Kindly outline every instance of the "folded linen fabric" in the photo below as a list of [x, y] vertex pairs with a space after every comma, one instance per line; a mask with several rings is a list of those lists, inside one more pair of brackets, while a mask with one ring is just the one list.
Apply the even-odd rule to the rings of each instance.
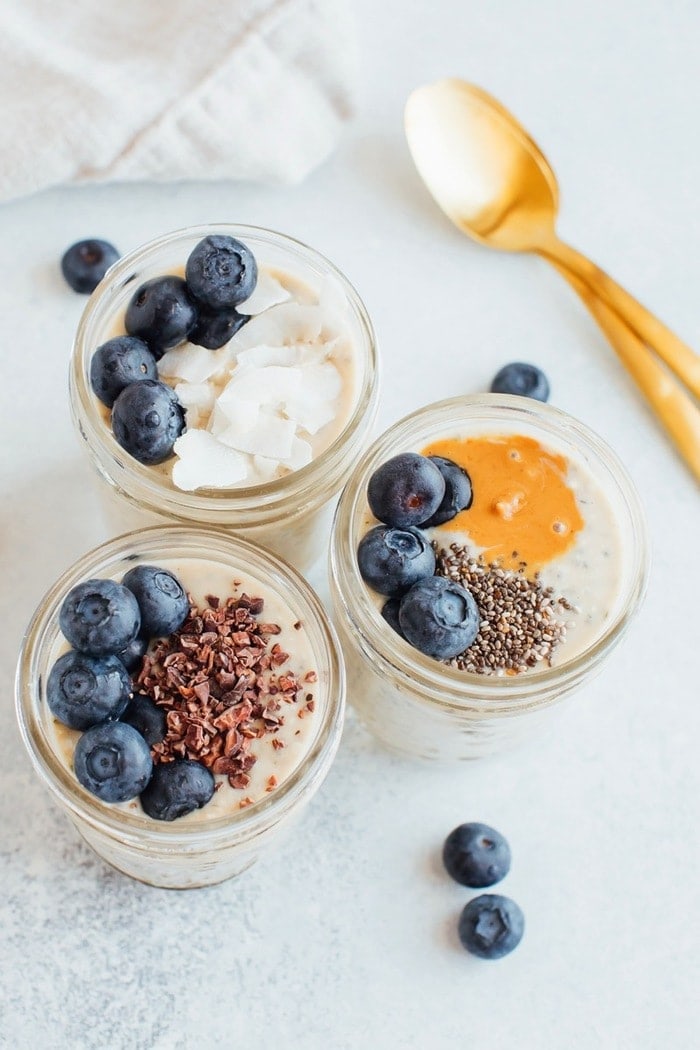
[[13, 0], [0, 6], [0, 199], [14, 198], [57, 183], [136, 179], [231, 178], [278, 182], [297, 182], [330, 153], [353, 107], [354, 63], [350, 19], [343, 0], [127, 0], [105, 4], [96, 0]]

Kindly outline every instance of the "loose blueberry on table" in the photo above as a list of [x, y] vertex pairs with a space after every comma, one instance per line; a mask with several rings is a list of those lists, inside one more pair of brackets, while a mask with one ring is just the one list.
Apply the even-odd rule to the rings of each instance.
[[61, 270], [66, 281], [73, 290], [81, 294], [90, 294], [102, 280], [108, 268], [118, 260], [120, 254], [111, 243], [100, 239], [85, 239], [75, 243], [66, 250], [61, 259]]
[[495, 884], [506, 876], [510, 868], [511, 858], [509, 845], [503, 835], [495, 829], [482, 823], [470, 822], [458, 826], [448, 835], [443, 848], [443, 863], [450, 876], [462, 885], [472, 888], [484, 888]]
[[521, 941], [524, 930], [524, 916], [519, 906], [510, 898], [495, 894], [482, 894], [469, 902], [462, 911], [458, 927], [459, 938], [463, 946], [471, 953], [483, 959], [499, 959], [513, 951]]
[[502, 367], [495, 376], [491, 384], [491, 392], [524, 396], [544, 402], [548, 400], [550, 393], [550, 386], [547, 377], [537, 366], [522, 362], [512, 362]]

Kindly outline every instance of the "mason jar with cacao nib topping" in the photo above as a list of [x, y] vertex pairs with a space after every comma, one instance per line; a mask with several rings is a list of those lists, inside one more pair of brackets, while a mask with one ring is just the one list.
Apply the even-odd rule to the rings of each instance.
[[[169, 527], [156, 527], [118, 537], [86, 554], [48, 590], [29, 625], [19, 658], [16, 680], [16, 708], [22, 736], [35, 770], [61, 809], [97, 854], [123, 873], [157, 887], [190, 888], [219, 882], [243, 871], [294, 825], [328, 773], [339, 743], [344, 713], [345, 677], [336, 637], [319, 599], [298, 572], [267, 551], [219, 531]], [[167, 736], [151, 747], [155, 768], [179, 757], [201, 762], [215, 778], [215, 792], [207, 803], [175, 819], [155, 819], [146, 812], [139, 797], [108, 803], [82, 785], [75, 774], [73, 757], [82, 733], [63, 724], [49, 708], [47, 685], [53, 665], [70, 648], [58, 621], [65, 598], [82, 581], [101, 579], [119, 581], [138, 566], [155, 566], [175, 576], [194, 603], [182, 628], [164, 639], [154, 639], [132, 672], [131, 690], [155, 699], [167, 717]], [[256, 699], [264, 694], [265, 704], [256, 711]]]
[[[70, 368], [70, 406], [78, 436], [94, 470], [106, 519], [112, 533], [163, 523], [221, 527], [275, 551], [304, 572], [325, 552], [333, 500], [369, 437], [378, 402], [377, 349], [373, 327], [363, 303], [345, 276], [318, 252], [281, 233], [249, 226], [221, 224], [183, 229], [158, 238], [124, 256], [109, 271], [87, 303], [76, 334]], [[214, 350], [187, 342], [166, 352], [158, 363], [160, 379], [176, 390], [186, 416], [187, 453], [193, 456], [192, 431], [201, 432], [201, 453], [181, 471], [176, 469], [179, 452], [154, 466], [139, 461], [123, 449], [112, 432], [109, 409], [97, 398], [90, 381], [91, 362], [98, 346], [125, 332], [126, 307], [142, 283], [167, 275], [183, 277], [190, 252], [209, 235], [232, 237], [248, 247], [257, 261], [258, 286], [249, 300], [240, 303], [240, 312], [250, 317], [226, 345]], [[219, 456], [225, 471], [235, 458], [255, 467], [234, 482], [209, 475]], [[231, 365], [246, 360], [246, 404], [233, 400]], [[225, 367], [208, 377], [209, 368], [225, 358]], [[242, 410], [226, 415], [223, 410], [235, 403]], [[259, 426], [252, 420], [262, 401]], [[311, 365], [311, 371], [297, 368], [301, 360]], [[278, 396], [270, 399], [278, 381], [282, 383]], [[276, 438], [288, 445], [276, 450]], [[196, 470], [205, 470], [199, 485]]]
[[[489, 394], [456, 398], [424, 407], [391, 426], [363, 455], [340, 497], [332, 531], [329, 570], [334, 619], [345, 655], [349, 700], [367, 729], [390, 749], [412, 756], [439, 759], [468, 759], [495, 752], [541, 731], [558, 703], [593, 677], [631, 624], [645, 593], [649, 559], [647, 532], [640, 500], [623, 465], [609, 447], [583, 424], [555, 408], [521, 397]], [[363, 579], [358, 563], [358, 544], [378, 523], [368, 504], [368, 481], [379, 467], [401, 452], [450, 459], [471, 474], [472, 501], [451, 519], [419, 531], [438, 554], [433, 571], [464, 587], [476, 601], [473, 641], [455, 656], [442, 660], [419, 650], [401, 635], [408, 623], [402, 596], [394, 608]]]

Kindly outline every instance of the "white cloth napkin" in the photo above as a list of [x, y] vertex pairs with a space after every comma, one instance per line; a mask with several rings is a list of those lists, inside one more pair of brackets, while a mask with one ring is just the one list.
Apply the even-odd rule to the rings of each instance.
[[8, 0], [0, 5], [0, 199], [14, 198], [57, 183], [134, 179], [231, 178], [278, 182], [297, 182], [328, 155], [352, 109], [355, 66], [352, 26], [343, 0], [117, 0]]

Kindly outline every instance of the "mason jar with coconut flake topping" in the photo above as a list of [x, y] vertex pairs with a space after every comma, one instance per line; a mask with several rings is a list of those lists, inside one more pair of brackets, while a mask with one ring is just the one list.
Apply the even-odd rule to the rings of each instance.
[[[368, 439], [376, 412], [378, 397], [377, 349], [372, 324], [359, 296], [340, 271], [316, 251], [282, 234], [254, 227], [222, 224], [189, 228], [160, 237], [124, 256], [110, 270], [90, 298], [78, 326], [70, 367], [70, 401], [73, 420], [98, 480], [99, 491], [110, 530], [115, 533], [165, 522], [222, 527], [277, 552], [302, 571], [308, 569], [327, 548], [331, 503]], [[258, 439], [267, 441], [263, 454], [255, 456], [255, 476], [219, 486], [208, 483], [196, 488], [178, 488], [177, 456], [155, 466], [144, 465], [125, 452], [113, 436], [109, 412], [92, 391], [89, 378], [91, 358], [98, 346], [124, 331], [124, 312], [137, 287], [147, 280], [168, 274], [183, 275], [186, 261], [195, 244], [211, 234], [229, 235], [249, 246], [260, 269], [259, 287], [250, 299], [250, 312], [258, 311], [233, 339], [234, 356], [273, 350], [265, 360], [275, 363], [282, 349], [305, 339], [304, 330], [285, 333], [285, 296], [300, 304], [299, 316], [314, 307], [340, 319], [346, 347], [341, 369], [342, 388], [332, 415], [311, 416], [310, 429], [316, 431], [307, 442], [297, 440], [281, 476], [270, 477], [270, 449], [274, 449], [273, 426]], [[164, 354], [162, 379], [175, 388], [187, 412], [188, 431], [199, 428], [202, 405], [197, 367], [187, 373], [191, 381], [178, 377], [178, 349]], [[227, 470], [233, 457], [217, 443], [216, 408], [201, 430], [205, 464], [210, 471], [220, 450]], [[223, 353], [196, 347], [197, 362], [206, 372], [207, 356]], [[265, 378], [273, 373], [258, 368], [256, 394]], [[267, 303], [274, 324], [260, 323]], [[190, 486], [192, 471], [179, 470]], [[276, 420], [276, 429], [283, 429], [284, 419]], [[256, 347], [256, 331], [264, 344]], [[303, 420], [303, 405], [297, 408]]]

